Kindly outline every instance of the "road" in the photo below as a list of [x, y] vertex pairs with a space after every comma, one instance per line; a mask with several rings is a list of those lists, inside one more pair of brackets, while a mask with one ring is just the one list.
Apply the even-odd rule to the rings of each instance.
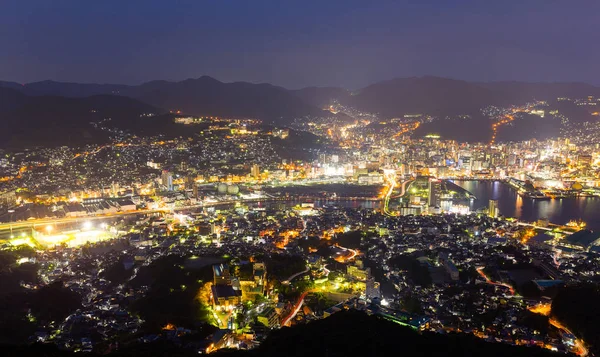
[[293, 309], [291, 310], [290, 314], [283, 319], [281, 323], [281, 326], [288, 326], [289, 322], [294, 318], [300, 309], [303, 303], [305, 298], [308, 295], [309, 291], [305, 292], [301, 295]]
[[[530, 307], [528, 310], [534, 313], [543, 315], [549, 317], [549, 323], [553, 326], [563, 331], [563, 333], [575, 336], [569, 329], [554, 318], [550, 317], [551, 313], [551, 303], [544, 303], [534, 306]], [[576, 354], [580, 356], [588, 356], [589, 352], [585, 345], [584, 341], [576, 338], [574, 342], [575, 343], [574, 348]]]
[[358, 251], [357, 251], [353, 249], [343, 247], [336, 243], [335, 245], [336, 247], [345, 251], [348, 251], [352, 254], [348, 257], [344, 257], [340, 260], [338, 260], [338, 262], [344, 262], [349, 261], [353, 259], [358, 255]]
[[[585, 346], [585, 344], [583, 340], [576, 338], [574, 342], [575, 344], [574, 349], [576, 354], [584, 357], [588, 355], [589, 353], [588, 349]], [[550, 317], [549, 322], [552, 326], [553, 326], [559, 329], [563, 330], [563, 332], [573, 336], [575, 336], [568, 328], [563, 325], [558, 321]]]
[[410, 179], [403, 182], [402, 181], [401, 188], [401, 192], [397, 195], [396, 195], [391, 198], [396, 198], [403, 197], [406, 193], [408, 183], [409, 184], [415, 181], [414, 179]]
[[510, 285], [505, 283], [497, 282], [492, 281], [483, 271], [484, 267], [480, 267], [476, 269], [479, 274], [485, 279], [488, 284], [505, 287], [509, 289], [510, 293], [511, 296], [515, 296], [515, 292], [514, 288]]
[[392, 216], [391, 212], [389, 210], [389, 201], [393, 192], [393, 191], [397, 184], [395, 178], [395, 177], [390, 174], [385, 174], [385, 179], [388, 183], [389, 184], [387, 193], [385, 194], [384, 199], [384, 204], [383, 211], [384, 215], [388, 216]]
[[182, 206], [171, 208], [166, 207], [157, 209], [141, 210], [123, 212], [119, 212], [103, 215], [77, 217], [55, 218], [48, 218], [23, 221], [16, 222], [0, 223], [0, 231], [13, 230], [25, 228], [34, 228], [40, 226], [74, 223], [99, 220], [109, 219], [133, 215], [140, 215], [158, 213], [162, 213], [197, 209], [205, 207], [210, 207], [240, 203], [262, 202], [283, 200], [265, 197], [242, 200], [229, 200], [210, 202], [206, 202], [196, 205]]
[[306, 267], [306, 269], [300, 272], [298, 272], [292, 275], [287, 279], [282, 281], [282, 284], [287, 285], [295, 278], [300, 275], [307, 273], [310, 269], [309, 267]]

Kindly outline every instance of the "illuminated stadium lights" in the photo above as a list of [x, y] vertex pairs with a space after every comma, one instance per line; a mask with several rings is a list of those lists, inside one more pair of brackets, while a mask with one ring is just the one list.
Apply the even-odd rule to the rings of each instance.
[[72, 231], [54, 235], [41, 235], [35, 240], [42, 245], [48, 247], [64, 244], [71, 248], [83, 245], [87, 243], [96, 243], [105, 240], [111, 239], [112, 237], [109, 233], [103, 230], [87, 230], [85, 231]]
[[35, 247], [34, 246], [29, 237], [25, 238], [20, 238], [11, 240], [10, 243], [11, 245], [16, 247], [19, 246], [23, 245], [27, 245], [31, 247]]
[[84, 221], [83, 228], [84, 230], [88, 230], [92, 229], [93, 226], [91, 222], [90, 221], [86, 221], [85, 223]]

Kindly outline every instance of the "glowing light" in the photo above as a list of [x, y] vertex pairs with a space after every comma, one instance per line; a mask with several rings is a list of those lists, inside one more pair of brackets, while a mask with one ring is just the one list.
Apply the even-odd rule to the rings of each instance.
[[92, 229], [92, 223], [89, 221], [85, 221], [83, 225], [83, 229], [88, 230]]

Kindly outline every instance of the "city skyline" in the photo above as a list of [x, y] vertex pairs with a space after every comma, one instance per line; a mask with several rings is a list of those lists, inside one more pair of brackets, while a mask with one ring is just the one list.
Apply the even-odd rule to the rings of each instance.
[[0, 350], [3, 356], [195, 356], [207, 354], [244, 357], [327, 356], [497, 356], [600, 357], [600, 121], [600, 48], [596, 47], [597, 0], [572, 2], [540, 0], [492, 2], [469, 0], [374, 1], [110, 0], [6, 0], [0, 6], [0, 254]]

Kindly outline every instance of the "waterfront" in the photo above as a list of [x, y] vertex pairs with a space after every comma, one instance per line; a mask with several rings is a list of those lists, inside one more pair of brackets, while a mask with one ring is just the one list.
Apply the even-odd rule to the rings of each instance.
[[499, 181], [455, 181], [456, 184], [469, 191], [478, 198], [470, 202], [470, 207], [472, 211], [487, 207], [490, 198], [499, 200], [499, 209], [501, 214], [507, 217], [514, 217], [526, 221], [533, 221], [544, 218], [548, 219], [551, 223], [560, 224], [565, 224], [571, 220], [575, 220], [580, 219], [586, 222], [589, 228], [593, 230], [600, 230], [600, 198], [590, 197], [572, 198], [568, 198], [545, 200], [537, 200], [520, 197], [513, 188]]

